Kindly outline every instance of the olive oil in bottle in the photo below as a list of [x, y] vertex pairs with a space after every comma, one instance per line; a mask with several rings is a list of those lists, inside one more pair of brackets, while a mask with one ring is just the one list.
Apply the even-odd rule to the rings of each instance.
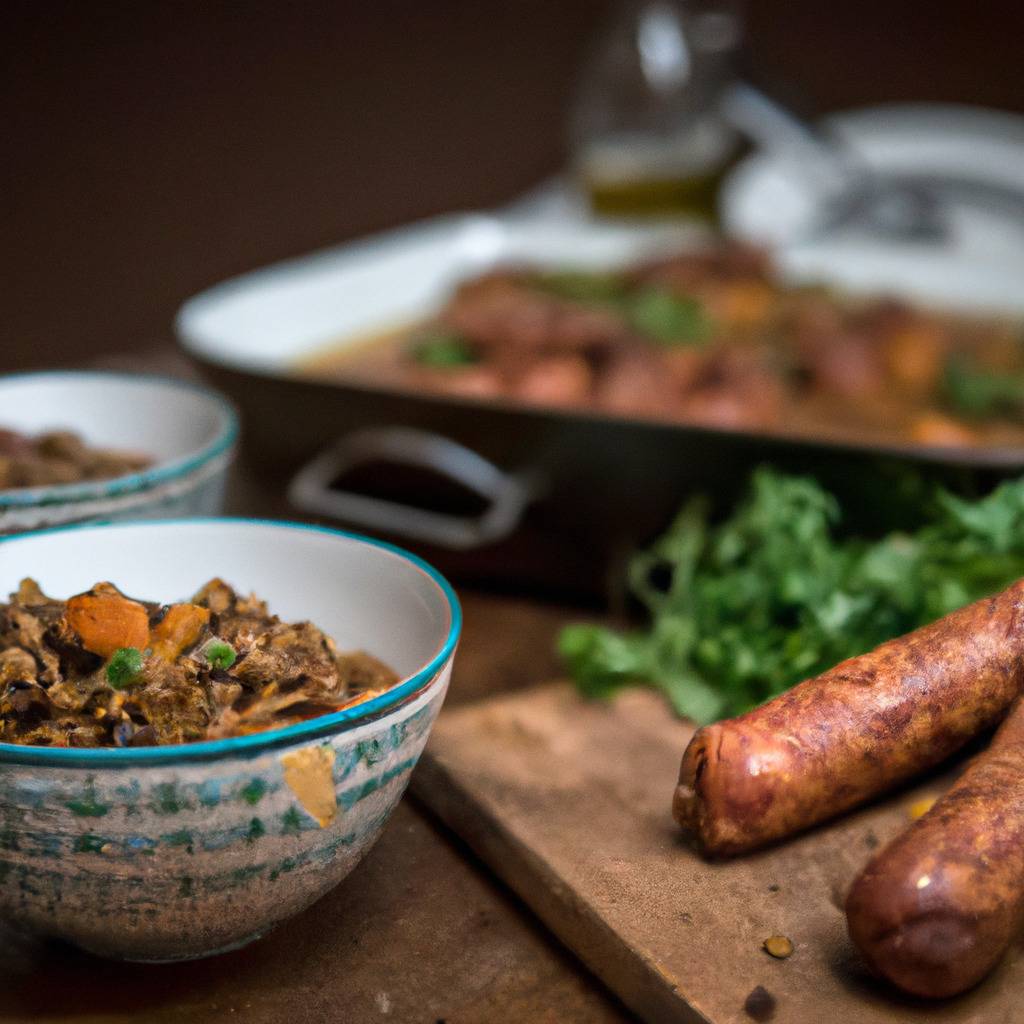
[[574, 172], [594, 211], [615, 216], [682, 215], [714, 222], [719, 184], [741, 152], [742, 140], [717, 111], [719, 95], [732, 79], [734, 57], [740, 37], [739, 17], [731, 6], [694, 0], [632, 0], [621, 7], [584, 71], [570, 125]]

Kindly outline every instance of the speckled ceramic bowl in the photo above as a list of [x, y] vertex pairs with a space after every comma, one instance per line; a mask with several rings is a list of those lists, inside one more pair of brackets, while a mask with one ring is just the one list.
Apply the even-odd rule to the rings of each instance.
[[156, 376], [99, 371], [57, 371], [0, 376], [0, 426], [32, 434], [54, 429], [72, 429], [93, 446], [127, 449], [152, 457], [155, 463], [146, 470], [108, 480], [0, 491], [0, 534], [9, 534], [74, 522], [216, 514], [222, 509], [227, 471], [235, 449], [238, 431], [237, 418], [229, 402], [213, 391], [190, 383]]
[[335, 531], [285, 523], [197, 519], [168, 522], [71, 527], [0, 540], [0, 591], [8, 592], [30, 574], [52, 595], [66, 597], [106, 578], [139, 597], [167, 600], [185, 598], [213, 574], [263, 597], [284, 620], [310, 619], [335, 638], [340, 649], [364, 649], [383, 659], [404, 677], [398, 686], [363, 704], [283, 729], [238, 738], [166, 747], [106, 749], [56, 749], [0, 744], [0, 911], [5, 919], [32, 931], [61, 937], [97, 953], [125, 959], [161, 961], [207, 956], [251, 942], [282, 920], [310, 905], [344, 878], [372, 845], [402, 795], [444, 698], [460, 628], [460, 610], [449, 584], [425, 563], [395, 548]]

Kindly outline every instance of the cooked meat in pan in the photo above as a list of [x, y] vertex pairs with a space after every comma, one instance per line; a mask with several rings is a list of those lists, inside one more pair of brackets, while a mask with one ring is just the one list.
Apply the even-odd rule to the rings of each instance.
[[31, 436], [9, 429], [0, 428], [0, 490], [110, 479], [142, 470], [153, 463], [149, 457], [126, 451], [90, 447], [77, 433], [62, 430]]
[[862, 443], [946, 447], [1019, 445], [1024, 443], [1024, 359], [1020, 324], [1006, 319], [947, 315], [889, 297], [857, 298], [823, 288], [788, 284], [764, 252], [725, 242], [612, 271], [558, 271], [528, 266], [501, 268], [460, 284], [435, 318], [365, 344], [348, 342], [303, 364], [302, 371], [319, 376], [481, 400], [501, 400], [730, 429]]
[[7, 604], [0, 604], [0, 741], [32, 745], [88, 747], [169, 744], [240, 735], [287, 725], [364, 701], [395, 685], [399, 676], [369, 653], [337, 651], [333, 641], [310, 622], [284, 623], [256, 596], [242, 597], [220, 579], [212, 579], [189, 601], [167, 605], [131, 599], [107, 581], [65, 601], [48, 598], [34, 581], [26, 578]]

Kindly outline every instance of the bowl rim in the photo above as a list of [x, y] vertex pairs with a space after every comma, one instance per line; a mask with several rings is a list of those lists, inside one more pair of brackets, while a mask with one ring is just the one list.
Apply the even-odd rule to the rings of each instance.
[[51, 534], [130, 527], [158, 528], [165, 525], [244, 524], [328, 534], [389, 552], [408, 563], [431, 580], [445, 600], [449, 614], [448, 634], [429, 662], [377, 697], [344, 709], [281, 728], [241, 736], [179, 744], [133, 748], [89, 748], [49, 747], [0, 743], [0, 763], [71, 768], [123, 768], [219, 760], [238, 756], [253, 757], [272, 749], [343, 732], [385, 715], [429, 687], [438, 677], [453, 654], [461, 636], [462, 612], [456, 593], [445, 577], [422, 558], [396, 545], [349, 531], [304, 522], [245, 517], [196, 516], [168, 519], [69, 524], [0, 538], [0, 546]]
[[109, 479], [25, 488], [0, 489], [0, 510], [33, 508], [119, 498], [187, 477], [232, 449], [239, 437], [239, 418], [233, 403], [214, 389], [195, 382], [157, 373], [137, 373], [112, 370], [44, 370], [4, 374], [0, 383], [31, 380], [86, 379], [164, 385], [198, 394], [215, 406], [221, 417], [220, 429], [214, 439], [196, 451], [168, 460], [161, 461], [146, 469]]

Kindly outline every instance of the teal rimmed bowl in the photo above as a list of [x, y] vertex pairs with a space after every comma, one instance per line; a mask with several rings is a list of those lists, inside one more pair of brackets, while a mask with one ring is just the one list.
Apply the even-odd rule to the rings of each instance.
[[388, 662], [404, 678], [376, 699], [287, 728], [243, 737], [168, 747], [108, 749], [56, 749], [0, 744], [0, 910], [5, 920], [33, 932], [60, 937], [99, 954], [123, 959], [161, 961], [203, 957], [244, 945], [319, 898], [347, 875], [375, 841], [406, 787], [446, 692], [461, 624], [458, 602], [446, 580], [418, 558], [388, 545], [330, 529], [257, 520], [189, 519], [168, 522], [78, 526], [32, 533], [0, 541], [0, 591], [11, 591], [29, 574], [54, 596], [67, 597], [107, 578], [138, 597], [166, 600], [185, 598], [214, 574], [259, 595], [285, 620], [309, 619], [335, 638], [340, 649], [364, 649]]
[[10, 534], [74, 522], [215, 514], [222, 510], [227, 471], [237, 445], [238, 421], [232, 405], [216, 392], [194, 384], [158, 376], [99, 371], [54, 371], [0, 376], [0, 426], [31, 434], [57, 429], [72, 429], [92, 446], [126, 449], [150, 456], [154, 461], [149, 469], [106, 480], [0, 491], [0, 534]]

